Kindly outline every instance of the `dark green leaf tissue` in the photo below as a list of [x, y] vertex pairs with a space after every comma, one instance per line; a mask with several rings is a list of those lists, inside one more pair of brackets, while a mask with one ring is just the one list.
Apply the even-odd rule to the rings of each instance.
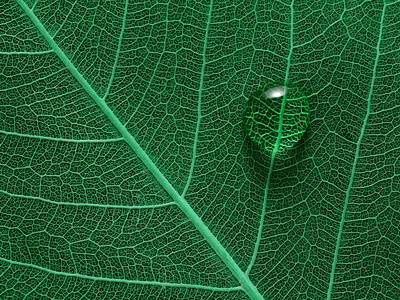
[[400, 0], [236, 0], [232, 1], [154, 0], [2, 0], [0, 4], [0, 299], [25, 300], [136, 300], [167, 299], [214, 300], [308, 299], [313, 300], [400, 299]]

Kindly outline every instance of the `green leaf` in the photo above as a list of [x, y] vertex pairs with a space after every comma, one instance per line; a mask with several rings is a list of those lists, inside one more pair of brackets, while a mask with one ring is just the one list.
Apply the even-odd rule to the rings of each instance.
[[[400, 153], [399, 46], [400, 1], [265, 1], [88, 1], [4, 0], [0, 7], [0, 299], [398, 299], [400, 294]], [[300, 141], [283, 153], [261, 151], [246, 139], [242, 121], [247, 98], [262, 85], [280, 79], [292, 83], [309, 96], [309, 124]]]

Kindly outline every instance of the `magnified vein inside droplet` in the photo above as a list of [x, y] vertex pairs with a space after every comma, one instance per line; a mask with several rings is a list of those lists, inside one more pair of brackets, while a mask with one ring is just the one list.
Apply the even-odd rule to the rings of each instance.
[[293, 147], [299, 141], [306, 130], [309, 112], [309, 105], [308, 98], [298, 88], [291, 85], [285, 86], [277, 84], [268, 84], [263, 87], [251, 95], [246, 104], [244, 112], [243, 121], [245, 133], [252, 141], [268, 151], [272, 151], [275, 147], [278, 142], [278, 147], [279, 151]]

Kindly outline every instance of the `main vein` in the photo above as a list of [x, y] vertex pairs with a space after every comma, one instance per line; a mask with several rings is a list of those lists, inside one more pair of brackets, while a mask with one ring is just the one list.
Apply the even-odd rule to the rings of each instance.
[[373, 71], [371, 84], [367, 100], [367, 110], [361, 130], [359, 138], [357, 143], [355, 156], [351, 173], [349, 184], [346, 192], [346, 196], [340, 223], [339, 228], [332, 266], [329, 285], [328, 289], [327, 300], [330, 300], [333, 290], [334, 279], [339, 253], [340, 244], [344, 226], [348, 203], [349, 203], [350, 193], [355, 176], [355, 172], [357, 164], [359, 157], [361, 142], [363, 138], [367, 124], [368, 119], [371, 112], [371, 99], [373, 92], [374, 85], [376, 76], [376, 71], [380, 55], [380, 45], [382, 37], [383, 27], [383, 22], [385, 14], [386, 7], [386, 3], [384, 3], [381, 19], [379, 35], [376, 47], [377, 51]]
[[238, 280], [245, 291], [251, 299], [263, 299], [262, 295], [246, 275], [242, 271], [227, 251], [191, 207], [184, 197], [181, 197], [179, 194], [164, 176], [137, 142], [113, 112], [104, 100], [97, 95], [97, 94], [85, 79], [78, 71], [73, 64], [47, 31], [33, 12], [29, 8], [23, 0], [16, 0], [33, 23], [37, 28], [66, 67], [108, 118], [124, 138], [127, 143], [153, 175], [160, 184], [177, 204], [182, 211], [210, 245], [217, 254]]

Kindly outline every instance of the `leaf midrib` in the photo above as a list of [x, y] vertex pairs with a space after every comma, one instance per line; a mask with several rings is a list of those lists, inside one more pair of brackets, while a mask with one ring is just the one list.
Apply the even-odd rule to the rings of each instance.
[[210, 245], [240, 283], [242, 288], [251, 299], [263, 299], [262, 295], [250, 280], [248, 276], [244, 274], [240, 268], [226, 250], [194, 211], [186, 200], [182, 197], [178, 193], [144, 151], [102, 98], [100, 98], [87, 81], [83, 77], [66, 55], [58, 46], [33, 12], [26, 4], [23, 0], [16, 0], [27, 15], [49, 44], [59, 58], [83, 88], [99, 107], [102, 111], [121, 134], [127, 143], [153, 175], [155, 178], [177, 204], [182, 211]]

